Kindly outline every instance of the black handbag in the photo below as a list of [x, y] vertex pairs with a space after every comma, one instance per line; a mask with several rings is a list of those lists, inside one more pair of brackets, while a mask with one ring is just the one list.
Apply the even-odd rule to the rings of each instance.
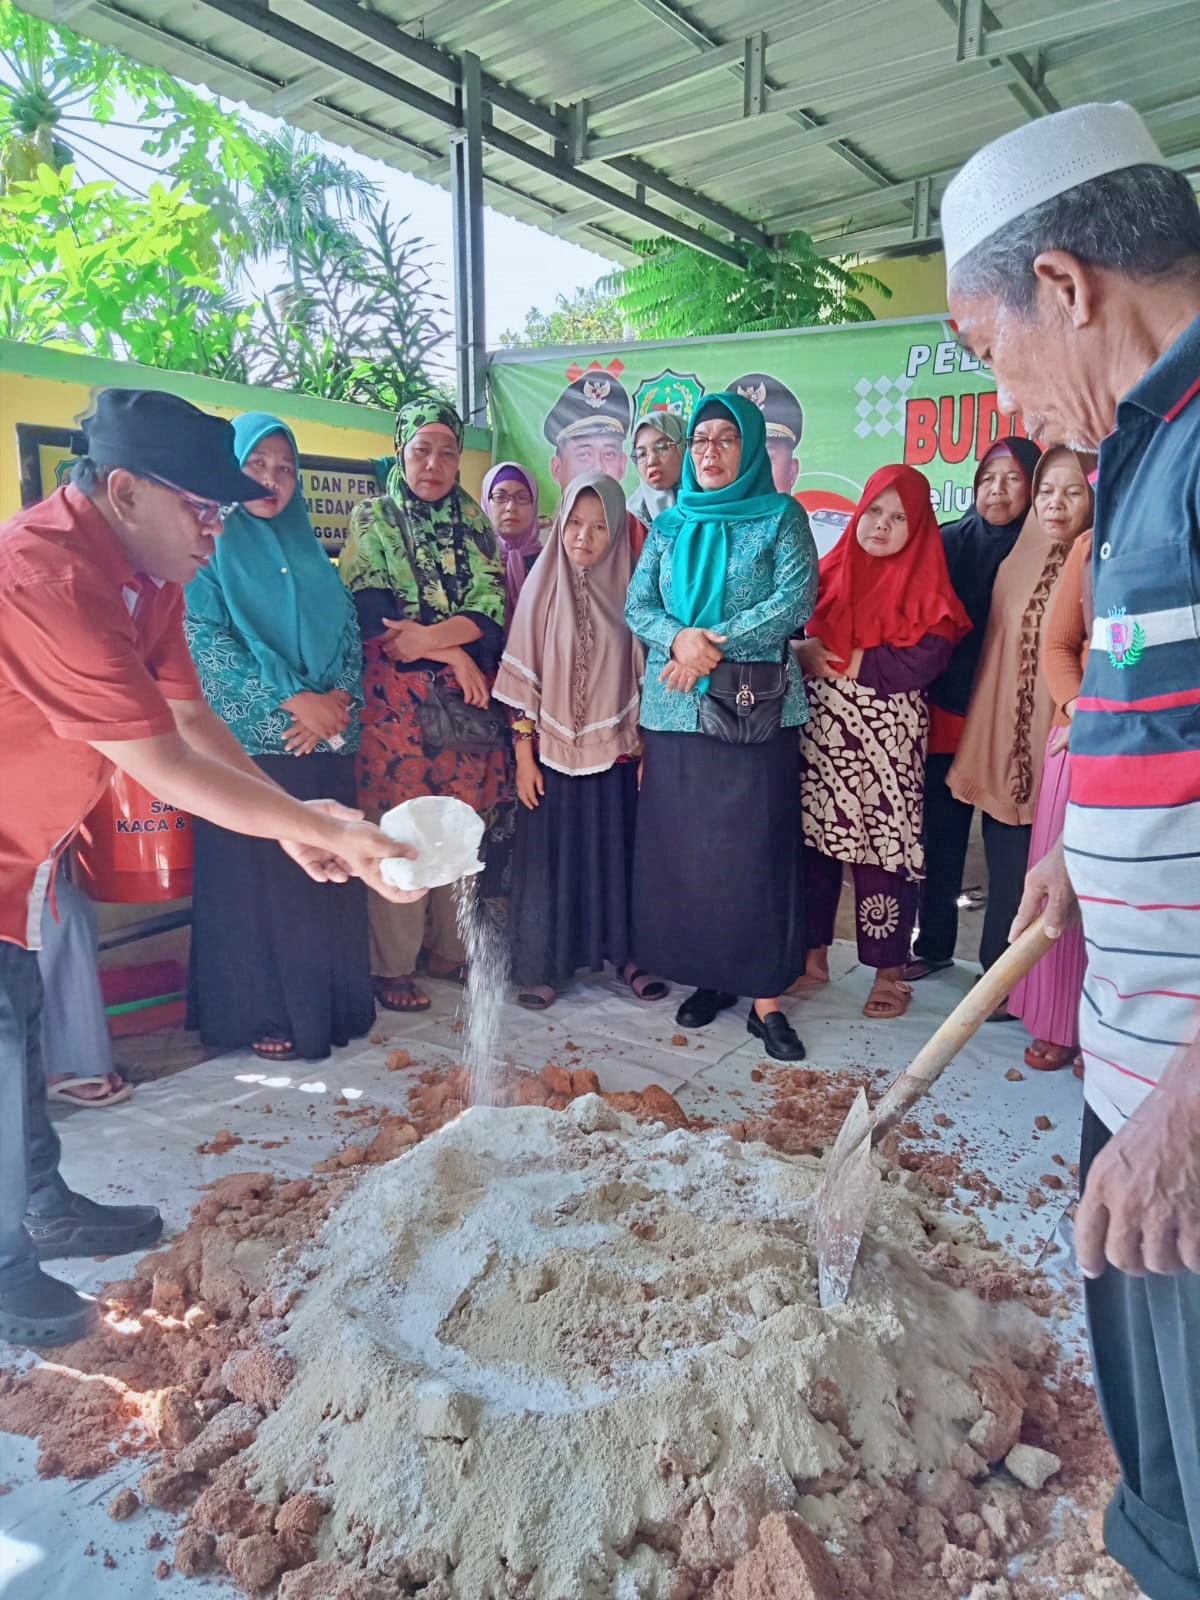
[[445, 693], [431, 681], [426, 699], [417, 705], [417, 716], [423, 743], [428, 747], [467, 753], [485, 753], [504, 747], [509, 726], [506, 714], [493, 704], [483, 707], [468, 705], [463, 698]]
[[698, 716], [698, 731], [728, 744], [757, 744], [770, 741], [780, 730], [784, 696], [787, 685], [786, 661], [747, 663], [723, 661], [710, 673], [708, 691], [701, 697]]

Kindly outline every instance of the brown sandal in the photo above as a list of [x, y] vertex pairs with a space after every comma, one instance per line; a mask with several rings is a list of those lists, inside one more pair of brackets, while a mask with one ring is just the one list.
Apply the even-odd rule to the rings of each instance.
[[788, 995], [811, 993], [829, 984], [831, 980], [828, 962], [828, 947], [813, 947], [807, 952], [805, 966], [801, 973], [786, 990]]
[[298, 1053], [292, 1040], [281, 1035], [267, 1035], [252, 1043], [251, 1050], [261, 1059], [274, 1062], [284, 1062], [298, 1059]]
[[1074, 1047], [1061, 1046], [1045, 1040], [1034, 1039], [1024, 1052], [1024, 1063], [1033, 1070], [1045, 1072], [1053, 1072], [1073, 1063], [1076, 1052]]
[[[47, 1093], [49, 1098], [67, 1104], [95, 1109], [107, 1108], [129, 1099], [134, 1088], [115, 1071], [102, 1076], [84, 1077], [65, 1077], [48, 1080]], [[96, 1093], [79, 1092], [94, 1089]]]
[[379, 1005], [385, 1009], [405, 1013], [428, 1012], [432, 1002], [415, 984], [410, 978], [375, 978], [374, 983], [375, 995]]
[[911, 986], [899, 979], [877, 977], [863, 1010], [863, 1015], [872, 1020], [889, 1020], [903, 1016], [909, 1007], [912, 994]]

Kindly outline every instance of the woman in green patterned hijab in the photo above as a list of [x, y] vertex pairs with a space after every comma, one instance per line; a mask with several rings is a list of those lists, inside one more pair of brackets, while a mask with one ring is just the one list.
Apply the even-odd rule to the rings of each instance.
[[[497, 730], [503, 725], [499, 714], [489, 721], [490, 689], [503, 647], [504, 569], [492, 527], [458, 479], [464, 426], [453, 408], [435, 396], [404, 406], [396, 422], [396, 463], [388, 474], [386, 496], [356, 506], [339, 566], [342, 578], [353, 597], [364, 642], [364, 696], [358, 769], [359, 803], [372, 818], [417, 795], [437, 794], [457, 797], [481, 813], [489, 827], [489, 840], [511, 831], [513, 801], [507, 750]], [[433, 974], [460, 974], [463, 954], [449, 888], [407, 907], [369, 896], [372, 966], [380, 1004], [401, 1011], [426, 1010], [430, 1001], [413, 980], [423, 946]], [[483, 892], [495, 887], [495, 872], [487, 871]]]

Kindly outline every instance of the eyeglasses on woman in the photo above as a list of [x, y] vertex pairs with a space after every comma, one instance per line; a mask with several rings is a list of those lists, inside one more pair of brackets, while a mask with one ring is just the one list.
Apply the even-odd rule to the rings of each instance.
[[646, 465], [654, 458], [662, 458], [676, 449], [676, 445], [671, 440], [663, 440], [659, 443], [646, 447], [638, 447], [633, 452], [633, 459], [636, 465]]

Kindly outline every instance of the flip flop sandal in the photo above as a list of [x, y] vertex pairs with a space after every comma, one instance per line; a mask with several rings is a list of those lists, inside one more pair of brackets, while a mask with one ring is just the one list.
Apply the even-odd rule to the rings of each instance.
[[830, 976], [817, 976], [804, 972], [789, 986], [785, 992], [790, 995], [810, 993], [828, 985], [831, 981]]
[[632, 963], [628, 963], [622, 970], [622, 976], [638, 999], [649, 1001], [656, 1001], [665, 998], [671, 990], [668, 983], [637, 967]]
[[436, 968], [430, 965], [426, 966], [426, 973], [431, 979], [445, 981], [461, 986], [466, 986], [468, 971], [465, 962], [446, 969]]
[[269, 1036], [252, 1043], [251, 1050], [261, 1059], [273, 1062], [282, 1062], [298, 1059], [298, 1053], [292, 1041], [286, 1038]]
[[526, 1009], [540, 1011], [547, 1009], [552, 1005], [556, 996], [554, 989], [548, 986], [526, 986], [518, 990], [517, 997], [517, 1003]]
[[[1047, 1072], [1056, 1071], [1072, 1063], [1076, 1053], [1073, 1048], [1060, 1046], [1041, 1040], [1035, 1040], [1024, 1052], [1025, 1063], [1033, 1070]], [[1038, 1045], [1044, 1046], [1041, 1050], [1036, 1049]]]
[[385, 1009], [405, 1013], [428, 1012], [432, 1003], [429, 997], [423, 994], [410, 979], [376, 979], [374, 986], [377, 1003]]
[[892, 1020], [903, 1016], [909, 1007], [912, 994], [911, 986], [899, 979], [876, 979], [863, 1010], [863, 1015], [871, 1020]]
[[[101, 1109], [123, 1102], [132, 1096], [133, 1086], [119, 1079], [120, 1088], [112, 1088], [112, 1078], [119, 1075], [113, 1074], [108, 1076], [98, 1076], [66, 1079], [57, 1083], [48, 1084], [47, 1089], [48, 1098], [79, 1107]], [[87, 1086], [104, 1086], [109, 1092], [96, 1096], [86, 1096], [71, 1092]]]
[[953, 959], [935, 962], [919, 959], [905, 965], [903, 976], [903, 981], [911, 984], [941, 971], [948, 970], [954, 966]]

